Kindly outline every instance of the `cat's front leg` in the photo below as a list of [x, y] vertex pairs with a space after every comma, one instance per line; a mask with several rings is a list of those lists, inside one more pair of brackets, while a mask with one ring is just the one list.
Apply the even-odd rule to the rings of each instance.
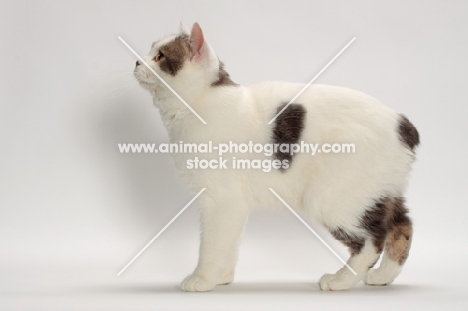
[[246, 206], [232, 200], [224, 200], [216, 204], [212, 202], [206, 205], [201, 208], [201, 239], [199, 261], [195, 271], [184, 280], [181, 285], [181, 289], [188, 291], [208, 291], [214, 288], [218, 284], [225, 284], [232, 281], [240, 238], [247, 219], [248, 212]]

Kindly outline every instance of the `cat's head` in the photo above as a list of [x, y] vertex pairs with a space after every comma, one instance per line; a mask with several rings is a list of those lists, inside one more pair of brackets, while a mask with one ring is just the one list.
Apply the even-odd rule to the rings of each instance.
[[[181, 29], [179, 34], [169, 36], [154, 43], [148, 55], [143, 58], [146, 63], [167, 83], [178, 93], [182, 96], [193, 96], [207, 88], [222, 85], [234, 84], [230, 79], [228, 74], [223, 70], [223, 65], [205, 39], [201, 28], [198, 23], [194, 23], [190, 34], [181, 23]], [[167, 88], [159, 78], [144, 64], [137, 60], [134, 74], [141, 85], [150, 92], [156, 95], [164, 92], [168, 92]]]

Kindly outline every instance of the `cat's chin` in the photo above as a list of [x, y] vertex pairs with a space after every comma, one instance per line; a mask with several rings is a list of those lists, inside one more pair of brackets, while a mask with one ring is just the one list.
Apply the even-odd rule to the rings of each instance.
[[146, 90], [153, 94], [157, 93], [156, 92], [156, 86], [155, 88], [154, 84], [143, 81], [139, 81], [139, 84]]
[[134, 75], [134, 76], [140, 85], [141, 86], [146, 90], [152, 93], [155, 93], [156, 91], [156, 86], [154, 82], [155, 81], [149, 81], [151, 82], [146, 81], [146, 77], [142, 77], [142, 76], [139, 72], [135, 72]]

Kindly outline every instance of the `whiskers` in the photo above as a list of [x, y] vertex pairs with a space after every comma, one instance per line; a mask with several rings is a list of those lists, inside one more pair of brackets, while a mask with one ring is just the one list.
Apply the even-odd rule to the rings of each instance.
[[134, 76], [133, 71], [126, 70], [118, 72], [108, 73], [98, 78], [96, 82], [100, 85], [100, 89], [106, 94], [107, 99], [116, 99], [123, 96], [131, 90], [141, 89], [138, 79]]

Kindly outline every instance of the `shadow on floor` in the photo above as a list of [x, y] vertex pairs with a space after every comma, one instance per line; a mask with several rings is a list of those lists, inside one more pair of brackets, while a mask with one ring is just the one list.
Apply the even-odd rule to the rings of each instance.
[[[228, 285], [219, 285], [212, 291], [204, 293], [187, 293], [187, 295], [207, 294], [212, 295], [221, 294], [225, 295], [236, 294], [263, 293], [286, 294], [320, 294], [325, 295], [330, 294], [351, 295], [354, 293], [378, 293], [381, 295], [386, 293], [391, 294], [398, 292], [406, 292], [410, 293], [435, 290], [434, 288], [417, 285], [394, 284], [387, 286], [367, 286], [360, 284], [347, 291], [333, 292], [327, 292], [321, 291], [316, 283], [300, 282], [238, 282]], [[105, 293], [112, 294], [120, 293], [121, 294], [148, 294], [155, 295], [162, 294], [166, 295], [175, 294], [179, 295], [184, 292], [180, 291], [179, 284], [174, 283], [128, 282], [123, 283], [103, 284], [81, 286], [77, 289], [81, 292], [101, 294]]]

